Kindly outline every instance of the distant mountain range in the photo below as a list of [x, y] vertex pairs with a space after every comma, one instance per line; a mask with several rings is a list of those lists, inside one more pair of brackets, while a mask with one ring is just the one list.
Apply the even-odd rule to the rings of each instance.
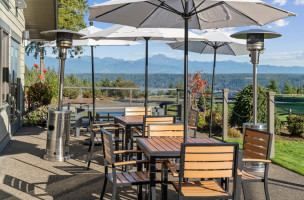
[[[133, 61], [111, 58], [110, 57], [102, 58], [95, 57], [95, 73], [125, 73], [129, 74], [140, 73], [144, 73], [144, 59], [141, 59]], [[158, 54], [160, 55], [155, 55], [149, 58], [149, 73], [162, 73], [183, 74], [183, 60], [167, 57], [162, 54]], [[252, 73], [252, 67], [251, 63], [242, 62], [226, 61], [218, 61], [216, 71], [217, 74]], [[91, 56], [84, 56], [80, 58], [68, 58], [66, 61], [65, 74], [75, 73], [91, 73]], [[304, 74], [304, 67], [300, 67], [296, 66], [290, 67], [266, 65], [259, 65], [258, 69], [258, 73], [265, 74]], [[201, 71], [201, 70], [205, 73], [212, 73], [212, 62], [189, 61], [189, 72]], [[58, 59], [51, 57], [45, 56], [45, 66], [49, 66], [58, 69]], [[30, 67], [34, 65], [35, 63], [39, 63], [39, 59], [37, 60], [32, 56], [26, 56], [25, 61], [27, 66]]]

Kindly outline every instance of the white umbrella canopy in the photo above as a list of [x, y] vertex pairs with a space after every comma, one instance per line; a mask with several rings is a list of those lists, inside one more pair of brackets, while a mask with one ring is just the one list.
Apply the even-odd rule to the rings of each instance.
[[[88, 38], [88, 39], [76, 39], [72, 41], [72, 46], [76, 47], [77, 46], [87, 46], [91, 47], [91, 51], [92, 69], [92, 90], [93, 96], [92, 94], [93, 104], [93, 121], [95, 121], [95, 92], [94, 63], [94, 52], [93, 48], [97, 46], [124, 46], [141, 45], [141, 43], [136, 42], [132, 41], [118, 40], [97, 40]], [[94, 33], [102, 31], [102, 29], [95, 27], [92, 22], [90, 22], [90, 26], [79, 31], [77, 32], [86, 36], [87, 35], [94, 34]], [[52, 41], [48, 43], [45, 44], [40, 47], [56, 47], [56, 41]]]
[[[213, 70], [212, 81], [211, 97], [210, 122], [209, 133], [209, 137], [211, 137], [212, 131], [212, 117], [214, 92], [215, 73], [216, 63], [216, 54], [227, 55], [235, 55], [233, 56], [241, 55], [245, 55], [251, 53], [247, 49], [246, 42], [245, 40], [237, 39], [230, 37], [230, 33], [223, 32], [218, 29], [209, 30], [204, 33], [200, 36], [206, 39], [208, 41], [189, 41], [188, 45], [189, 51], [202, 54], [214, 54]], [[185, 49], [184, 42], [176, 42], [167, 44], [173, 49], [183, 50]]]
[[89, 20], [120, 24], [141, 28], [185, 28], [184, 74], [184, 124], [185, 128], [184, 135], [184, 142], [187, 142], [188, 132], [187, 100], [188, 78], [188, 29], [204, 29], [245, 26], [252, 26], [256, 25], [261, 26], [274, 21], [291, 16], [295, 16], [295, 14], [272, 6], [260, 0], [228, 0], [224, 1], [220, 0], [169, 0], [165, 1], [155, 0], [114, 0], [89, 7], [90, 15]]
[[[129, 40], [133, 41], [144, 40], [146, 41], [145, 68], [145, 100], [144, 104], [145, 108], [145, 115], [147, 115], [148, 99], [148, 41], [151, 40], [180, 41], [184, 40], [184, 29], [168, 28], [137, 28], [128, 26], [120, 25], [114, 25], [114, 26], [92, 34], [87, 35], [83, 38], [106, 39], [112, 39]], [[196, 34], [189, 31], [189, 40], [204, 40], [203, 38]]]
[[[149, 40], [153, 40], [176, 41], [183, 41], [184, 39], [184, 30], [179, 28], [137, 28], [129, 26], [119, 25], [115, 25], [111, 27], [85, 36], [82, 38], [103, 39], [111, 39], [128, 40], [133, 41], [146, 40], [146, 38], [149, 38]], [[203, 38], [197, 34], [194, 33], [189, 31], [189, 40], [204, 40], [204, 38]]]
[[[204, 29], [230, 27], [262, 25], [290, 16], [294, 16], [295, 14], [272, 6], [260, 0], [228, 0], [224, 1], [220, 0], [188, 0], [189, 4], [187, 13], [192, 18], [189, 22], [189, 29]], [[160, 1], [158, 0], [114, 0], [89, 7], [90, 15], [89, 20], [95, 21], [99, 21], [118, 24], [122, 24], [135, 27], [160, 28], [180, 28], [184, 27], [184, 23], [182, 14], [186, 13], [185, 1], [175, 0]]]

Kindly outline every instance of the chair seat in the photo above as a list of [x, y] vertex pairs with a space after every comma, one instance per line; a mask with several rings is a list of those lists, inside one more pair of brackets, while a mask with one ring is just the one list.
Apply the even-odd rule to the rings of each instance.
[[[209, 197], [218, 196], [229, 197], [232, 195], [228, 193], [215, 181], [213, 180], [209, 180], [207, 181], [200, 181], [186, 182], [182, 182], [182, 188], [181, 186], [182, 196], [189, 197]], [[178, 192], [179, 185], [179, 182], [177, 181], [172, 181], [173, 185]]]
[[[145, 171], [140, 171], [138, 172], [122, 172], [116, 173], [116, 183], [119, 184], [132, 184], [148, 182], [146, 183], [150, 183], [149, 172]], [[110, 173], [108, 175], [110, 179], [111, 182], [113, 182], [113, 175], [114, 174]], [[157, 177], [155, 181], [161, 181]]]
[[242, 171], [242, 180], [255, 181], [259, 181], [263, 180], [263, 178], [249, 173], [245, 171]]
[[[174, 167], [176, 171], [179, 171], [180, 167], [180, 163], [171, 163]], [[156, 169], [157, 171], [161, 171], [162, 169], [162, 163], [156, 163]]]

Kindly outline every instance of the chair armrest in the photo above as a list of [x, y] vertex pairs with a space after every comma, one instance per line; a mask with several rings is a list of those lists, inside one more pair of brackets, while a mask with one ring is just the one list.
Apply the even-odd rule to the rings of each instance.
[[271, 163], [271, 160], [259, 159], [245, 158], [244, 157], [242, 161], [245, 162], [258, 162]]
[[237, 170], [237, 174], [238, 176], [242, 176], [242, 171], [238, 169]]
[[147, 160], [132, 160], [134, 161], [130, 161], [120, 162], [114, 163], [114, 166], [131, 165], [134, 164], [146, 163], [149, 163], [151, 161]]
[[176, 169], [174, 165], [175, 164], [172, 164], [169, 160], [165, 160], [164, 162], [168, 167], [169, 171], [172, 173], [173, 177], [178, 177], [179, 175], [179, 174]]
[[196, 130], [198, 128], [193, 126], [188, 126], [188, 128]]
[[102, 123], [98, 124], [93, 124], [93, 126], [119, 126], [119, 124], [111, 123]]
[[133, 131], [139, 135], [140, 136], [142, 136], [142, 132], [138, 129], [135, 127], [130, 128], [133, 130], [131, 131]]
[[129, 153], [143, 153], [143, 151], [141, 150], [121, 150], [117, 151], [114, 151], [114, 154], [118, 154]]

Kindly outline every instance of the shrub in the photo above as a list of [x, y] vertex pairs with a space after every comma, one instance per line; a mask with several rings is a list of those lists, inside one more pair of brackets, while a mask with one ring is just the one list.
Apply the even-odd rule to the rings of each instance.
[[198, 129], [199, 131], [204, 129], [205, 128], [207, 124], [205, 120], [205, 114], [204, 113], [200, 113], [199, 115], [198, 122]]
[[78, 97], [79, 93], [79, 91], [74, 89], [64, 89], [63, 92], [63, 96], [66, 97], [70, 98], [71, 99], [76, 99]]
[[47, 122], [48, 112], [49, 109], [54, 109], [56, 108], [52, 105], [50, 105], [44, 106], [46, 105], [38, 107], [34, 107], [33, 111], [32, 111], [25, 113], [24, 117], [25, 125], [30, 126], [36, 125], [40, 125], [45, 126]]
[[229, 128], [228, 131], [228, 137], [233, 138], [240, 138], [241, 136], [241, 131], [237, 129], [233, 128]]
[[[204, 113], [200, 113], [199, 115], [198, 124], [198, 130], [201, 131], [205, 131], [209, 130], [210, 116], [210, 110], [208, 110]], [[222, 128], [222, 117], [221, 113], [214, 111], [213, 112], [213, 120], [212, 129], [214, 130], [218, 130]]]
[[30, 96], [30, 100], [32, 104], [39, 105], [47, 105], [51, 103], [53, 95], [52, 96], [51, 86], [50, 86], [46, 84], [41, 82], [38, 82], [29, 87], [28, 93], [26, 94]]
[[292, 115], [287, 117], [287, 126], [289, 133], [293, 136], [301, 137], [304, 138], [304, 117], [302, 116]]
[[[253, 115], [253, 85], [248, 85], [248, 86], [236, 93], [236, 98], [235, 103], [233, 109], [233, 111], [229, 120], [229, 123], [231, 127], [236, 127], [234, 126], [242, 127], [242, 124], [248, 122], [252, 122], [253, 120], [252, 113]], [[267, 96], [265, 88], [259, 85], [257, 89], [258, 91], [257, 105], [258, 109], [257, 117], [258, 122], [263, 123], [267, 123]], [[277, 111], [275, 111], [275, 126], [276, 132], [279, 132], [280, 126], [280, 121], [278, 117]], [[240, 117], [236, 114], [238, 114], [246, 117]]]
[[82, 96], [84, 97], [82, 98], [92, 98], [93, 96], [92, 92], [90, 91], [84, 91]]

